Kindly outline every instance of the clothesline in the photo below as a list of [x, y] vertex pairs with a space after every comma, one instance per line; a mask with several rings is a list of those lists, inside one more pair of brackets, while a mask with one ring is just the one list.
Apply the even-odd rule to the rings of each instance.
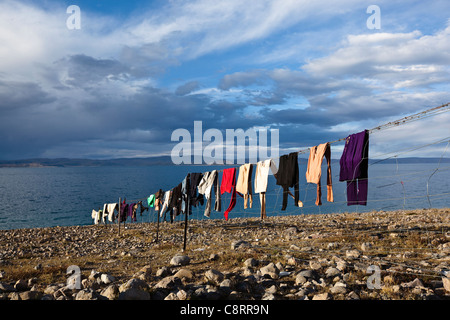
[[[438, 114], [449, 111], [450, 101], [449, 103], [417, 113], [413, 115], [408, 116], [401, 119], [384, 124], [376, 127], [369, 130], [365, 130], [361, 133], [365, 132], [367, 141], [362, 148], [363, 148], [364, 152], [359, 159], [358, 166], [362, 162], [368, 160], [368, 150], [366, 150], [366, 143], [368, 147], [368, 138], [369, 134], [393, 127], [394, 126], [398, 126], [410, 122], [415, 121]], [[343, 141], [348, 141], [351, 136], [356, 136], [356, 134], [347, 137], [328, 142], [325, 144], [328, 146], [331, 144], [337, 143]], [[230, 164], [228, 169], [216, 170], [217, 174], [224, 171], [232, 168], [236, 170], [235, 166], [241, 166], [237, 164], [235, 165]], [[148, 197], [144, 197], [139, 199], [128, 200], [128, 202], [136, 202], [143, 201], [150, 198]], [[310, 151], [310, 147], [306, 149], [298, 150], [297, 154], [304, 153]], [[367, 178], [362, 175], [360, 183], [361, 189]], [[317, 198], [320, 203], [320, 196], [320, 182], [319, 180], [318, 189], [318, 194]], [[323, 158], [323, 153], [320, 159], [320, 165]], [[266, 161], [272, 161], [276, 158], [272, 159], [264, 160]], [[261, 164], [264, 161], [259, 161], [257, 165]], [[119, 203], [119, 216], [121, 207]], [[327, 200], [330, 201], [329, 196], [327, 196]], [[296, 200], [295, 205], [299, 207]], [[284, 156], [279, 157], [280, 161]], [[332, 199], [332, 192], [331, 195], [331, 202], [333, 202]], [[296, 154], [294, 152], [288, 155]], [[295, 158], [295, 162], [297, 162], [297, 158]], [[327, 184], [327, 188], [331, 186]], [[162, 197], [160, 197], [160, 201], [162, 201]], [[286, 191], [282, 192], [285, 193], [287, 197]], [[174, 188], [170, 189], [174, 191]], [[285, 196], [283, 193], [283, 199]], [[282, 207], [285, 207], [284, 203]], [[154, 195], [156, 194], [152, 194], [150, 196]], [[440, 140], [440, 142], [444, 140]], [[321, 205], [319, 204], [315, 203], [318, 205]], [[344, 150], [345, 153], [345, 147]], [[311, 154], [310, 157], [311, 159]], [[309, 162], [308, 165], [309, 167]], [[254, 165], [256, 164], [251, 164]], [[320, 178], [320, 173], [319, 176]], [[298, 180], [297, 183], [298, 185]], [[297, 198], [299, 197], [294, 197]], [[230, 205], [231, 207], [231, 202]]]
[[[368, 130], [369, 135], [370, 134], [393, 127], [401, 125], [418, 120], [432, 116], [442, 113], [450, 111], [450, 102], [440, 106], [429, 109], [397, 120], [393, 121], [380, 125]], [[328, 142], [330, 144], [334, 144], [345, 140], [348, 138], [341, 138], [336, 140]], [[309, 152], [310, 148], [311, 147], [307, 147], [307, 148], [299, 150], [298, 153], [305, 153]]]

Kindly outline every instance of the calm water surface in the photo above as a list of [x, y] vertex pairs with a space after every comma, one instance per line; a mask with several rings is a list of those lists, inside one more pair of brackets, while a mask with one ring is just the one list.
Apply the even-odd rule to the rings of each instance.
[[[127, 202], [145, 198], [159, 189], [168, 190], [178, 185], [189, 172], [203, 172], [227, 167], [196, 166], [151, 166], [147, 167], [107, 167], [25, 168], [0, 168], [0, 229], [9, 229], [60, 226], [83, 225], [92, 224], [91, 210], [102, 208], [104, 203], [117, 202], [119, 198], [127, 197]], [[270, 174], [266, 203], [267, 216], [351, 212], [362, 212], [376, 210], [417, 209], [432, 207], [436, 208], [449, 207], [450, 191], [450, 167], [448, 163], [442, 163], [437, 172], [438, 163], [414, 164], [379, 164], [369, 166], [369, 193], [367, 206], [346, 206], [345, 182], [339, 182], [339, 164], [332, 166], [334, 203], [326, 203], [326, 188], [323, 187], [322, 206], [315, 207], [316, 185], [306, 183], [305, 177], [306, 165], [300, 165], [300, 199], [305, 203], [303, 208], [293, 207], [293, 199], [289, 197], [287, 211], [280, 211], [282, 202], [282, 189], [275, 184], [275, 178]], [[243, 210], [243, 199], [238, 196], [236, 206], [230, 214], [230, 218], [237, 217], [259, 217], [259, 195], [254, 195], [252, 209]], [[156, 221], [156, 212], [152, 209], [138, 217], [138, 222]], [[194, 209], [191, 218], [203, 218], [204, 206]], [[231, 195], [225, 194], [222, 200], [222, 208], [227, 209]], [[212, 211], [211, 218], [223, 219], [223, 212]], [[323, 165], [322, 186], [326, 186], [326, 169]], [[182, 220], [181, 215], [176, 220]]]

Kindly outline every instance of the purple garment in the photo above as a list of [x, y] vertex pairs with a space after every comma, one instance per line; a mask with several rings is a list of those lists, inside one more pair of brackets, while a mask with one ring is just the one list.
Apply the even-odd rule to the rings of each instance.
[[347, 181], [347, 205], [367, 205], [368, 183], [368, 162], [369, 140], [369, 134], [367, 130], [365, 130], [359, 133], [353, 134], [347, 137], [343, 152], [340, 161], [340, 181]]
[[125, 203], [125, 199], [122, 204], [120, 204], [119, 222], [125, 222], [127, 218], [128, 208], [128, 204]]
[[133, 203], [128, 205], [128, 212], [127, 216], [130, 216], [132, 221], [137, 221], [136, 219], [135, 210], [133, 213], [133, 209], [135, 205], [135, 203]]

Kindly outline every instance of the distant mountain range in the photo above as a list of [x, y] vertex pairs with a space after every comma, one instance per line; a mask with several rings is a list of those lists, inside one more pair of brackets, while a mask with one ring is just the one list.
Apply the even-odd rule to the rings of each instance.
[[[60, 167], [99, 166], [142, 166], [165, 165], [173, 165], [173, 163], [170, 156], [160, 156], [158, 157], [132, 158], [123, 158], [103, 160], [85, 159], [53, 158], [55, 159], [45, 158], [39, 158], [19, 160], [0, 160], [0, 167]], [[450, 163], [450, 158], [431, 158], [412, 157], [408, 158], [399, 158], [396, 160], [395, 158], [387, 159], [369, 159], [370, 163], [378, 162], [381, 164], [397, 163], [401, 164], [416, 163], [437, 163], [441, 160], [441, 163]], [[301, 164], [307, 164], [307, 158], [298, 158]], [[331, 161], [334, 163], [339, 162], [338, 158]]]

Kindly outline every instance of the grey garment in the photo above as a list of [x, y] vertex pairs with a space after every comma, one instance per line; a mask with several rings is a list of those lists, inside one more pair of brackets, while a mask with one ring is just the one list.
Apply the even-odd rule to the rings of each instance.
[[212, 188], [214, 184], [217, 174], [217, 170], [214, 170], [210, 172], [206, 172], [203, 176], [198, 186], [198, 191], [199, 193], [204, 195], [207, 201], [206, 200], [206, 205], [205, 209], [204, 214], [206, 217], [210, 217], [211, 208], [211, 204]]
[[187, 201], [189, 186], [190, 174], [186, 174], [188, 175], [183, 179], [181, 186], [181, 196], [182, 200], [181, 207], [181, 213], [186, 213], [187, 205]]
[[220, 189], [219, 172], [215, 170], [213, 171], [216, 171], [216, 175], [214, 180], [215, 194], [215, 211], [220, 212], [221, 210], [221, 196]]

